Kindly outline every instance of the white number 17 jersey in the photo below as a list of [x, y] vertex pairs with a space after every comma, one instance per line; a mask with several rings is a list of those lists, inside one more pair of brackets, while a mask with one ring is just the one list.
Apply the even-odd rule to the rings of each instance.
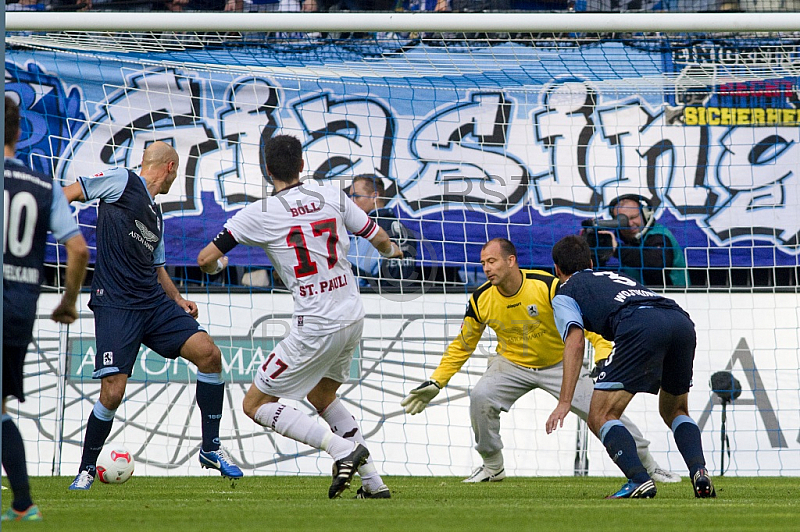
[[311, 334], [328, 334], [365, 316], [359, 293], [347, 256], [349, 249], [348, 230], [355, 235], [371, 239], [378, 233], [379, 227], [337, 187], [308, 180], [245, 207], [226, 222], [225, 227], [239, 243], [263, 248], [294, 299], [294, 325]]

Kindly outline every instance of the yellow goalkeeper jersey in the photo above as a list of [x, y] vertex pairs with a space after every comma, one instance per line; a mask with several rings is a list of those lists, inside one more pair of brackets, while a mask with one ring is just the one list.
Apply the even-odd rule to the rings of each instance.
[[[538, 270], [522, 270], [523, 282], [517, 293], [508, 297], [501, 294], [498, 289], [488, 282], [479, 287], [470, 297], [459, 336], [450, 343], [431, 379], [444, 387], [459, 370], [475, 350], [486, 327], [493, 329], [497, 337], [496, 353], [523, 367], [540, 368], [551, 366], [562, 361], [564, 344], [555, 325], [552, 301], [558, 287], [558, 279], [549, 273]], [[596, 334], [586, 333], [587, 337], [595, 347], [595, 360], [607, 358], [612, 349], [612, 344]]]

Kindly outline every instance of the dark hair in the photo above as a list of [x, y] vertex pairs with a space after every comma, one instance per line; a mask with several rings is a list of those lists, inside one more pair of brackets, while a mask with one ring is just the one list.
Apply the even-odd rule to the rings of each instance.
[[591, 254], [590, 248], [585, 238], [577, 235], [568, 235], [557, 242], [552, 249], [552, 258], [554, 263], [564, 275], [570, 275], [578, 271], [584, 270], [592, 267]]
[[270, 175], [275, 179], [286, 183], [290, 183], [298, 179], [303, 163], [302, 145], [296, 137], [289, 135], [278, 135], [269, 139], [264, 146], [264, 162]]
[[20, 127], [20, 117], [19, 108], [16, 102], [8, 96], [5, 96], [5, 135], [4, 144], [11, 147], [15, 146], [18, 138]]
[[513, 243], [509, 240], [504, 238], [494, 238], [485, 243], [482, 247], [481, 251], [485, 250], [490, 244], [495, 243], [499, 244], [502, 252], [505, 257], [512, 256], [510, 255], [517, 256], [517, 252], [516, 248]]
[[377, 192], [377, 194], [380, 199], [384, 199], [385, 189], [382, 179], [374, 174], [361, 174], [354, 177], [352, 181], [353, 184], [360, 181], [365, 183], [369, 193]]

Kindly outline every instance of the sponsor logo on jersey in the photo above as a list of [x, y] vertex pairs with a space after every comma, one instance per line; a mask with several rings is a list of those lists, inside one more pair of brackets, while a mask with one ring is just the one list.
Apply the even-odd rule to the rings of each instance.
[[140, 232], [146, 241], [151, 242], [158, 242], [158, 236], [147, 228], [144, 223], [143, 223], [137, 219], [135, 223]]
[[521, 303], [519, 302], [516, 303], [507, 305], [507, 309], [509, 309], [517, 307], [521, 305]]

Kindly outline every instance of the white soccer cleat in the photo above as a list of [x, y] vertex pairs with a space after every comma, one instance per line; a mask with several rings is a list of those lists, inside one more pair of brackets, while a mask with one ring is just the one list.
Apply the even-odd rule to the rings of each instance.
[[502, 481], [506, 476], [504, 468], [497, 471], [492, 470], [483, 465], [473, 471], [473, 473], [461, 482], [466, 483], [493, 482]]
[[681, 482], [681, 477], [677, 474], [657, 466], [652, 472], [649, 472], [650, 477], [657, 483], [674, 483]]

